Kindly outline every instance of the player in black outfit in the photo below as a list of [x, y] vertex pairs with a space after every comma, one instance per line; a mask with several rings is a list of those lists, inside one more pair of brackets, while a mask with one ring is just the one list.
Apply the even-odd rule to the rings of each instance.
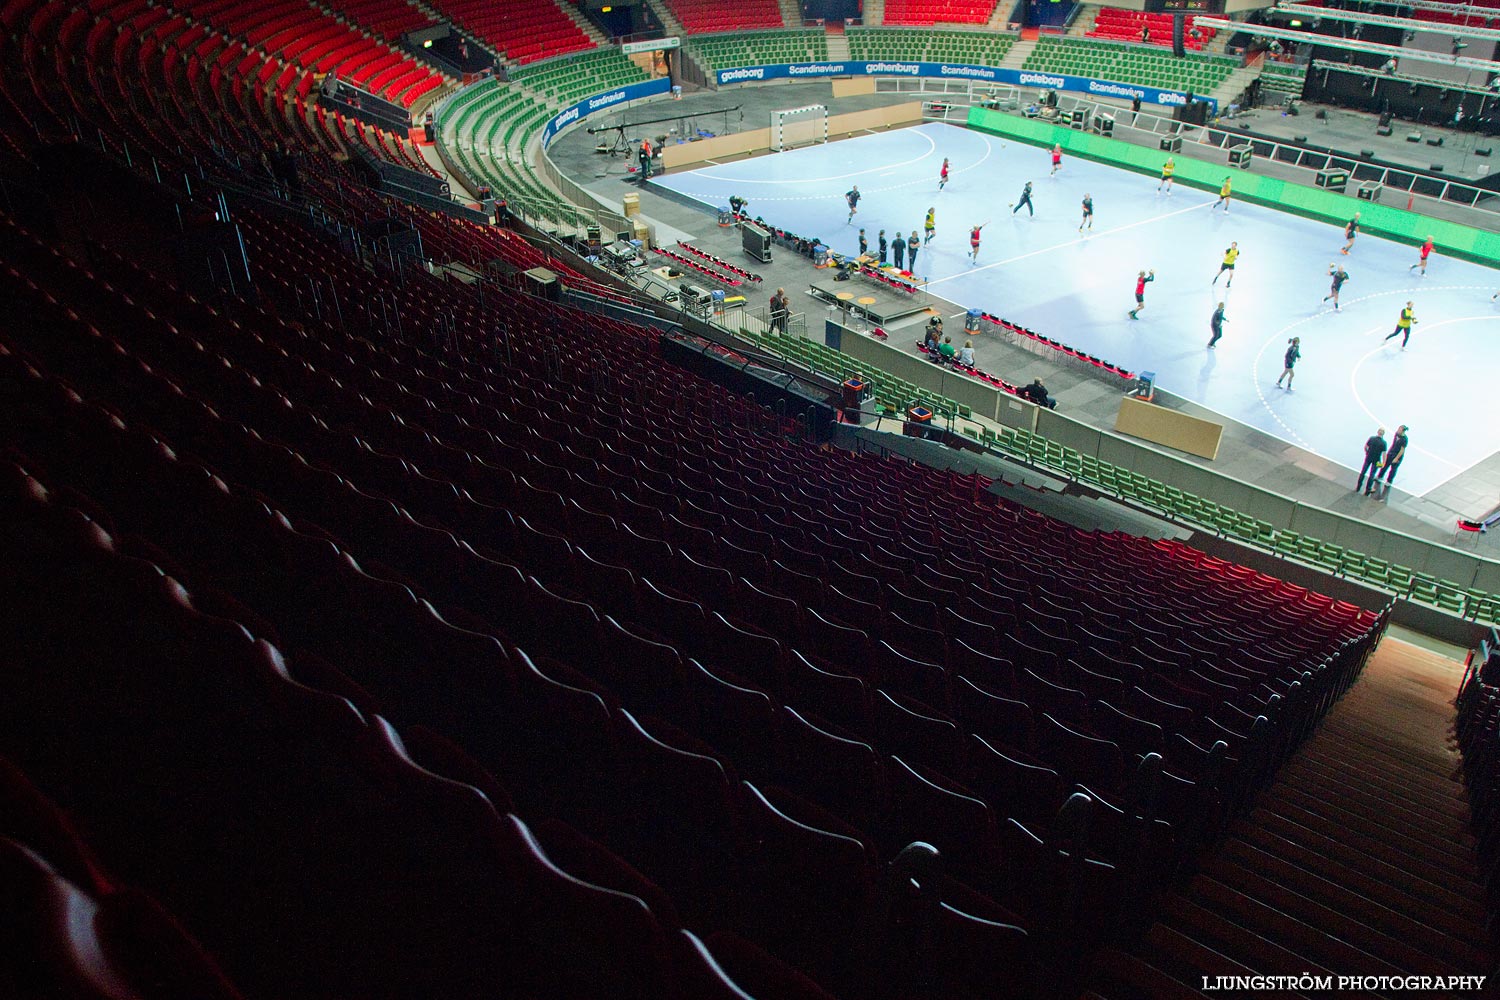
[[[1381, 427], [1376, 434], [1367, 439], [1365, 445], [1364, 462], [1360, 471], [1355, 490], [1359, 492], [1362, 487], [1366, 497], [1371, 494], [1379, 474], [1382, 460], [1387, 450], [1387, 443], [1384, 438], [1385, 428]], [[1369, 477], [1369, 484], [1365, 486], [1367, 472]]]
[[1324, 297], [1323, 302], [1331, 299], [1334, 303], [1336, 311], [1339, 310], [1339, 296], [1342, 285], [1348, 279], [1349, 275], [1341, 266], [1331, 263], [1329, 267], [1329, 273], [1331, 277], [1331, 285], [1330, 294]]
[[1225, 320], [1225, 303], [1221, 301], [1212, 315], [1210, 323], [1212, 336], [1206, 347], [1214, 348], [1218, 340], [1221, 339]]
[[1017, 203], [1011, 206], [1014, 215], [1018, 212], [1020, 207], [1024, 206], [1028, 208], [1029, 215], [1034, 216], [1034, 207], [1031, 199], [1032, 189], [1032, 184], [1029, 180], [1025, 185], [1020, 198]]

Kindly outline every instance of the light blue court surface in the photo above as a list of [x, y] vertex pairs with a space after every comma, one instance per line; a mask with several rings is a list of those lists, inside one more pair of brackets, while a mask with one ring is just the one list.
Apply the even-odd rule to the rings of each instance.
[[[1500, 284], [1495, 270], [1433, 254], [1425, 278], [1410, 270], [1417, 248], [1362, 235], [1344, 258], [1342, 229], [1241, 202], [1213, 211], [1214, 194], [1185, 188], [1158, 195], [1156, 179], [1065, 156], [1061, 172], [1051, 177], [1049, 152], [946, 124], [930, 124], [666, 176], [656, 182], [716, 209], [735, 193], [749, 200], [749, 214], [852, 253], [860, 224], [874, 246], [877, 230], [921, 232], [927, 207], [936, 207], [937, 237], [918, 257], [917, 273], [930, 278], [930, 291], [967, 308], [978, 307], [1132, 369], [1156, 371], [1160, 387], [1346, 466], [1359, 467], [1364, 440], [1379, 426], [1411, 425], [1411, 448], [1396, 485], [1411, 494], [1427, 492], [1500, 449], [1500, 306], [1490, 301]], [[1275, 387], [1287, 339], [1301, 337], [1302, 354], [1291, 393]], [[1409, 299], [1418, 319], [1407, 351], [1385, 338]], [[1337, 260], [1349, 273], [1337, 314], [1321, 300], [1329, 291], [1328, 265]], [[1232, 288], [1210, 285], [1232, 240], [1241, 248]], [[1138, 270], [1156, 270], [1139, 321], [1128, 319]], [[1209, 317], [1220, 300], [1226, 303], [1225, 335], [1215, 350], [1207, 350]], [[1035, 219], [1009, 210], [1027, 179], [1034, 183]], [[857, 183], [863, 196], [853, 225], [847, 225], [844, 193]], [[1094, 197], [1093, 232], [1078, 233], [1084, 193]], [[977, 265], [968, 258], [968, 230], [985, 222]], [[952, 172], [946, 190], [938, 191], [939, 166], [946, 155]]]

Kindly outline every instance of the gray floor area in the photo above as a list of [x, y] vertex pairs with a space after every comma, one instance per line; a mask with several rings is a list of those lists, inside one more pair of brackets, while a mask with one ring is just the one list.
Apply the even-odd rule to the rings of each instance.
[[[1436, 542], [1455, 544], [1454, 520], [1481, 516], [1500, 503], [1500, 455], [1492, 456], [1421, 499], [1395, 489], [1387, 503], [1375, 505], [1352, 493], [1345, 469], [1255, 429], [1231, 422], [1226, 428], [1218, 460], [1201, 463], [1226, 474], [1271, 488], [1308, 503]], [[712, 215], [677, 198], [660, 195], [625, 173], [623, 160], [594, 153], [594, 138], [579, 129], [555, 141], [549, 153], [561, 171], [609, 203], [618, 204], [625, 193], [639, 192], [643, 216], [727, 259], [741, 259], [736, 230], [721, 230]], [[1069, 414], [1107, 431], [1113, 429], [1120, 389], [1083, 369], [1055, 363], [1018, 346], [998, 343], [986, 346], [986, 367], [1013, 382], [1024, 383], [1040, 375]], [[828, 82], [780, 85], [687, 95], [673, 111], [744, 105], [746, 127], [761, 127], [771, 110], [815, 103], [828, 104], [832, 113], [910, 100], [909, 95], [879, 94], [833, 102]], [[809, 309], [809, 329], [821, 329], [822, 311], [802, 293], [816, 272], [808, 261], [780, 251], [771, 264], [754, 266], [766, 280], [750, 293], [753, 305], [761, 305], [778, 285], [793, 293], [793, 308]], [[1456, 546], [1492, 557], [1500, 556], [1499, 528], [1485, 536], [1465, 535]], [[656, 116], [654, 104], [627, 111], [633, 121]], [[940, 304], [949, 317], [962, 315], [957, 303]], [[893, 331], [892, 342], [911, 338]], [[1220, 416], [1202, 411], [1205, 417], [1222, 420]]]

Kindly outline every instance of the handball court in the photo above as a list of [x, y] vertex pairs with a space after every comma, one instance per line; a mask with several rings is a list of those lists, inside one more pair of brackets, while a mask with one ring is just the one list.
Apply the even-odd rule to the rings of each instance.
[[[1342, 228], [1231, 200], [1229, 212], [1213, 208], [1215, 194], [1184, 187], [1158, 194], [1157, 179], [1065, 156], [1060, 172], [1052, 176], [1049, 151], [950, 125], [930, 124], [658, 177], [652, 182], [716, 210], [735, 195], [748, 199], [750, 215], [852, 254], [862, 225], [873, 249], [878, 231], [922, 234], [926, 210], [936, 209], [936, 237], [918, 256], [916, 270], [934, 295], [964, 308], [978, 307], [1135, 370], [1156, 372], [1160, 388], [1338, 464], [1357, 470], [1364, 440], [1379, 426], [1410, 425], [1411, 449], [1395, 484], [1402, 492], [1424, 495], [1500, 451], [1500, 425], [1489, 387], [1500, 381], [1500, 304], [1491, 301], [1500, 277], [1490, 268], [1433, 254], [1424, 277], [1413, 271], [1417, 248], [1361, 234], [1346, 257]], [[1302, 338], [1293, 392], [1275, 388], [1287, 339]], [[1408, 299], [1418, 319], [1407, 351], [1386, 337]], [[1349, 274], [1337, 313], [1327, 302], [1330, 263], [1339, 261]], [[1155, 270], [1139, 320], [1129, 320], [1137, 272]], [[1240, 250], [1232, 287], [1211, 284], [1232, 241]], [[1219, 301], [1226, 303], [1225, 337], [1209, 351], [1209, 318]], [[1036, 217], [1010, 211], [1027, 180], [1032, 182]], [[1094, 227], [1080, 235], [1081, 202], [1086, 193], [1094, 199]], [[984, 223], [977, 264], [968, 258], [970, 229]], [[862, 196], [852, 225], [843, 195], [856, 184]], [[950, 182], [938, 191], [942, 158], [950, 159]], [[975, 342], [982, 365], [986, 354], [984, 334]]]

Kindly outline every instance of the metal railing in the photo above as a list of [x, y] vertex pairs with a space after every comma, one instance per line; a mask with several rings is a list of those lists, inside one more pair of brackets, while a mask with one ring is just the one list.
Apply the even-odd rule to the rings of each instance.
[[[1323, 152], [1291, 143], [1250, 136], [1242, 132], [1211, 126], [1188, 125], [1148, 111], [1121, 114], [1118, 107], [1078, 98], [1064, 97], [1063, 109], [1084, 108], [1093, 116], [1105, 112], [1116, 118], [1116, 139], [1122, 126], [1145, 132], [1155, 137], [1174, 135], [1182, 137], [1185, 148], [1188, 143], [1225, 150], [1233, 146], [1250, 144], [1255, 159], [1264, 160], [1311, 173], [1330, 168], [1348, 171], [1353, 185], [1370, 181], [1392, 190], [1408, 194], [1413, 201], [1412, 210], [1424, 211], [1415, 204], [1415, 199], [1421, 198], [1483, 213], [1475, 222], [1480, 228], [1500, 229], [1500, 204], [1496, 192], [1428, 174], [1418, 170], [1389, 167], [1335, 153]], [[1298, 183], [1312, 183], [1313, 177], [1297, 178]]]

